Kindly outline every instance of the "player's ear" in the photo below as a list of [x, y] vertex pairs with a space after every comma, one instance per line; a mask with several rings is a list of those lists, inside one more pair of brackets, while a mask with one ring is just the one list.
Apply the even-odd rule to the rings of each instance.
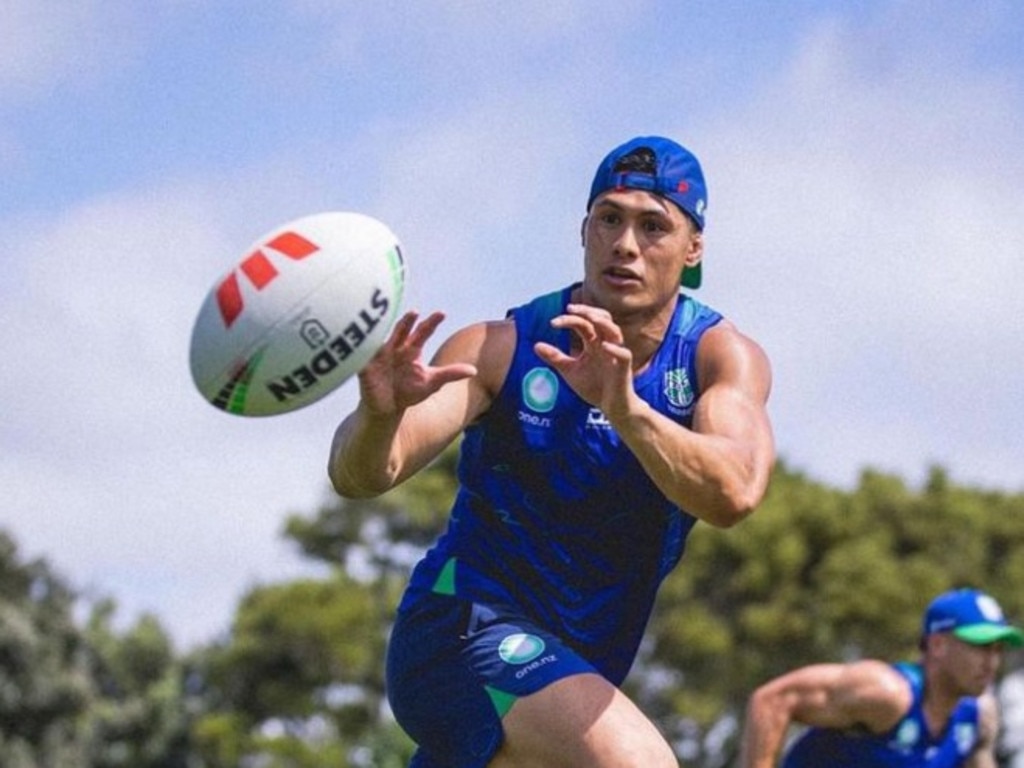
[[702, 261], [704, 249], [702, 231], [694, 229], [688, 241], [685, 263], [685, 267], [694, 267]]
[[935, 655], [941, 657], [947, 653], [949, 649], [951, 636], [949, 633], [941, 632], [930, 635], [927, 639], [927, 648], [932, 651]]
[[580, 230], [580, 234], [581, 246], [584, 247], [586, 246], [586, 229], [587, 223], [589, 216], [589, 211], [588, 214], [583, 217], [581, 224]]

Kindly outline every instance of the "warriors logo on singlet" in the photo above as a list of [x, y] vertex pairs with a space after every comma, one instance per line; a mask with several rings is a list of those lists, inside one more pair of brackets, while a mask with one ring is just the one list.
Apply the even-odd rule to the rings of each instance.
[[694, 393], [686, 369], [679, 368], [665, 372], [664, 381], [664, 391], [669, 403], [677, 408], [685, 409], [692, 405], [694, 398]]
[[895, 736], [894, 740], [890, 742], [890, 746], [894, 751], [903, 752], [909, 752], [917, 742], [920, 736], [920, 731], [917, 723], [912, 720], [907, 720], [902, 723]]

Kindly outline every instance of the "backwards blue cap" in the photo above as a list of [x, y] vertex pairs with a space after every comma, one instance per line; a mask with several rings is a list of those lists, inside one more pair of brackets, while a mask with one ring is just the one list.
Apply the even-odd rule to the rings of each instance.
[[[672, 201], [692, 219], [700, 230], [704, 230], [707, 195], [705, 180], [698, 160], [691, 152], [670, 139], [654, 136], [634, 138], [611, 151], [600, 164], [593, 180], [587, 204], [588, 211], [597, 196], [611, 189], [635, 189], [655, 193]], [[701, 282], [701, 264], [683, 270], [681, 281], [685, 287], [698, 288]]]
[[1002, 641], [1014, 647], [1024, 646], [1024, 633], [1007, 622], [1001, 608], [994, 598], [978, 590], [965, 588], [950, 591], [937, 596], [927, 608], [923, 624], [922, 637], [944, 632], [950, 632], [959, 639], [970, 644], [985, 645]]

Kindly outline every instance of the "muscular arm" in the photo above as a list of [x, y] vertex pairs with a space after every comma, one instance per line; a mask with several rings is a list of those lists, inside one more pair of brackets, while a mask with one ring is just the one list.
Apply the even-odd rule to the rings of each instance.
[[706, 332], [698, 345], [697, 360], [699, 393], [691, 430], [654, 410], [633, 388], [633, 352], [623, 344], [623, 332], [606, 311], [584, 305], [569, 305], [567, 314], [554, 319], [554, 326], [571, 329], [579, 338], [580, 348], [570, 355], [542, 342], [535, 347], [539, 356], [558, 370], [582, 398], [599, 407], [665, 496], [700, 519], [720, 527], [731, 526], [753, 511], [765, 494], [774, 458], [773, 438], [766, 407], [771, 384], [770, 365], [762, 350], [725, 320]]
[[488, 408], [507, 371], [514, 342], [514, 326], [507, 322], [481, 323], [460, 330], [442, 344], [428, 366], [420, 361], [423, 345], [444, 317], [437, 312], [415, 327], [416, 316], [410, 313], [401, 319], [388, 342], [359, 375], [360, 401], [355, 410], [338, 426], [331, 447], [328, 472], [337, 493], [350, 498], [372, 497], [395, 487], [430, 462], [472, 421]]
[[733, 525], [755, 509], [767, 488], [774, 457], [774, 444], [766, 407], [771, 384], [770, 364], [760, 348], [725, 321], [705, 333], [698, 349], [699, 394], [691, 430], [662, 415], [638, 398], [632, 398], [625, 413], [607, 416], [665, 495], [699, 518], [722, 528]]
[[908, 684], [897, 672], [882, 662], [868, 660], [849, 664], [820, 664], [801, 668], [770, 681], [756, 690], [749, 701], [742, 739], [740, 768], [772, 768], [776, 765], [790, 725], [796, 723], [812, 726], [835, 728], [862, 726], [873, 732], [881, 733], [893, 727], [910, 707], [913, 697]]
[[[705, 332], [697, 348], [698, 396], [691, 430], [658, 412], [637, 394], [633, 386], [634, 350], [648, 359], [654, 348], [642, 322], [636, 323], [628, 346], [622, 326], [617, 324], [608, 310], [588, 304], [569, 303], [565, 313], [552, 319], [552, 326], [573, 332], [575, 342], [568, 352], [541, 341], [533, 346], [538, 356], [558, 372], [581, 398], [599, 408], [663, 494], [684, 510], [711, 524], [726, 528], [751, 513], [765, 495], [774, 458], [774, 443], [766, 408], [771, 382], [770, 365], [761, 348], [725, 321]], [[655, 327], [656, 343], [660, 343], [664, 329]]]

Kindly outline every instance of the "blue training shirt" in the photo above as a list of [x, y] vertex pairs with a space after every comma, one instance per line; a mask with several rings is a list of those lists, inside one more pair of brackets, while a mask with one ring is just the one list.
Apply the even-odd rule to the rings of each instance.
[[783, 768], [910, 768], [955, 768], [962, 765], [975, 748], [979, 739], [977, 698], [965, 697], [960, 700], [943, 732], [934, 736], [929, 733], [923, 712], [924, 680], [920, 664], [899, 663], [892, 666], [909, 682], [913, 692], [913, 703], [903, 719], [891, 730], [882, 734], [874, 734], [861, 730], [839, 730], [811, 728], [797, 740], [783, 762]]
[[[632, 663], [651, 612], [658, 585], [679, 560], [695, 519], [664, 497], [600, 411], [580, 398], [532, 349], [541, 339], [568, 352], [571, 332], [551, 328], [550, 320], [566, 310], [574, 285], [509, 311], [517, 329], [515, 349], [506, 381], [488, 411], [465, 431], [458, 467], [460, 486], [446, 531], [413, 572], [409, 600], [419, 588], [509, 606], [559, 636], [617, 685], [623, 680]], [[721, 320], [720, 314], [681, 294], [669, 330], [647, 368], [634, 378], [635, 391], [657, 411], [689, 428], [697, 395], [696, 350], [702, 334]]]

